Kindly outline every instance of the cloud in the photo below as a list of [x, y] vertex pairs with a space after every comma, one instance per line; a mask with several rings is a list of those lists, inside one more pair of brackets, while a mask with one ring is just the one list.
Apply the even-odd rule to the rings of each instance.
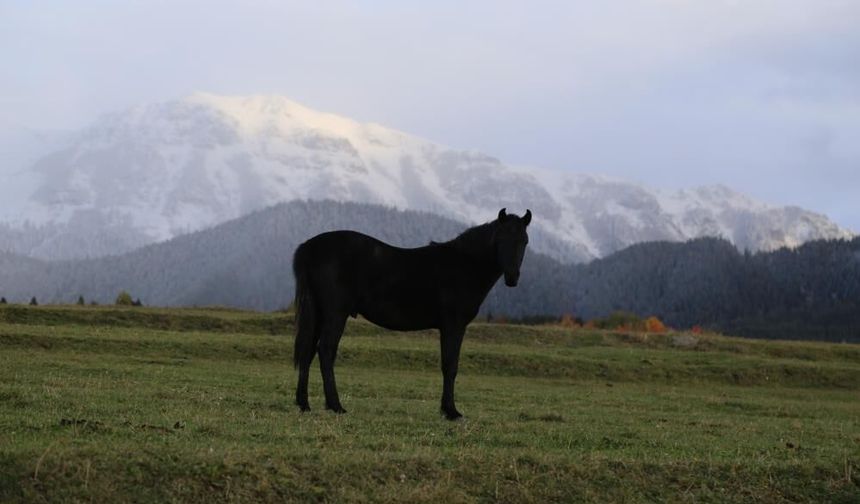
[[[144, 102], [174, 98], [199, 90], [230, 94], [280, 93], [313, 107], [391, 126], [454, 146], [482, 150], [512, 162], [566, 169], [606, 172], [659, 185], [686, 185], [720, 182], [778, 203], [802, 202], [816, 210], [832, 204], [830, 177], [841, 187], [855, 183], [860, 160], [860, 36], [860, 4], [853, 0], [635, 0], [604, 2], [580, 1], [295, 2], [183, 1], [114, 2], [93, 0], [74, 2], [3, 2], [0, 12], [0, 109], [23, 124], [45, 127], [79, 126], [98, 114]], [[839, 220], [860, 230], [860, 210], [848, 203], [841, 206]]]

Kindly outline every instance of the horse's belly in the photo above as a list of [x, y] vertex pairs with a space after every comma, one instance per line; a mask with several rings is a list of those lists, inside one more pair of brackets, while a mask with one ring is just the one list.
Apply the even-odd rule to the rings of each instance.
[[438, 327], [437, 318], [425, 310], [418, 310], [407, 307], [366, 306], [359, 309], [358, 313], [371, 322], [387, 329], [402, 331], [409, 331], [429, 329]]

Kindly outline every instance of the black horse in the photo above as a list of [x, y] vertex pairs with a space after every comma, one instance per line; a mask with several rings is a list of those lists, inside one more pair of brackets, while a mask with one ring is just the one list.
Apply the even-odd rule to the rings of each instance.
[[435, 328], [440, 330], [443, 389], [441, 409], [449, 420], [461, 417], [454, 404], [454, 382], [457, 374], [460, 349], [466, 326], [473, 320], [486, 296], [503, 273], [508, 287], [517, 285], [528, 237], [526, 229], [532, 218], [528, 209], [524, 216], [508, 215], [503, 208], [494, 221], [468, 229], [451, 241], [410, 249], [395, 247], [363, 234], [351, 231], [337, 231], [320, 234], [301, 244], [295, 251], [293, 265], [296, 282], [296, 330], [294, 362], [299, 371], [296, 402], [303, 412], [308, 410], [308, 374], [315, 354], [319, 353], [327, 409], [340, 413], [345, 413], [338, 396], [333, 368], [340, 339], [348, 316], [361, 315], [373, 323], [392, 330], [408, 331]]

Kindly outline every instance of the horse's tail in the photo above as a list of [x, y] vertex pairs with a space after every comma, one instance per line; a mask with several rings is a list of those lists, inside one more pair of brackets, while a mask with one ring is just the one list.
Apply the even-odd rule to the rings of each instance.
[[293, 258], [293, 269], [296, 282], [295, 299], [295, 321], [296, 331], [294, 345], [294, 366], [298, 367], [300, 363], [310, 361], [316, 351], [318, 340], [318, 334], [316, 326], [316, 308], [313, 294], [309, 281], [310, 266], [309, 255], [306, 244], [302, 244], [297, 248]]

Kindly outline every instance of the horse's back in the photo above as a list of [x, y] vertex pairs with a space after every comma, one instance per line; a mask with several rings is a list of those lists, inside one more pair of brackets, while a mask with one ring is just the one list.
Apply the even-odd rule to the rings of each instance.
[[309, 271], [317, 277], [326, 276], [326, 281], [333, 282], [350, 289], [371, 283], [381, 274], [395, 275], [402, 274], [404, 269], [411, 269], [406, 264], [415, 262], [411, 257], [409, 250], [392, 246], [375, 238], [356, 231], [341, 230], [322, 233], [301, 244], [294, 255], [294, 268], [297, 274], [301, 270]]
[[298, 277], [300, 271], [308, 275], [315, 291], [340, 304], [351, 314], [361, 313], [379, 325], [395, 329], [427, 328], [434, 324], [438, 310], [438, 279], [434, 250], [428, 247], [409, 249], [392, 246], [375, 238], [353, 231], [332, 231], [315, 236], [301, 245], [295, 253], [294, 266]]
[[294, 259], [302, 255], [309, 256], [313, 262], [318, 264], [339, 259], [356, 259], [368, 255], [374, 255], [375, 250], [391, 246], [377, 239], [359, 232], [347, 230], [339, 230], [319, 234], [307, 240], [297, 248]]

